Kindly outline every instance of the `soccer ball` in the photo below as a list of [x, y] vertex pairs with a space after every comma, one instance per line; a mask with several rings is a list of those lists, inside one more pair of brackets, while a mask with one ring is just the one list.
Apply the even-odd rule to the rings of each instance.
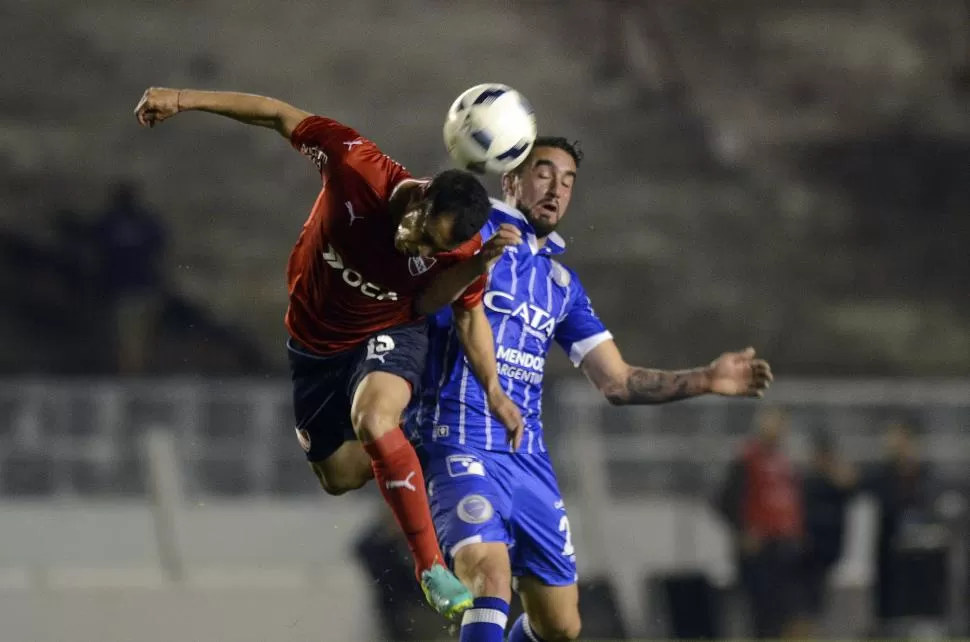
[[537, 133], [534, 111], [529, 102], [519, 93], [510, 87], [500, 84], [479, 84], [465, 91], [456, 99], [449, 110], [443, 127], [444, 141], [450, 155], [459, 167], [478, 173], [500, 174], [511, 170], [525, 160], [533, 146]]

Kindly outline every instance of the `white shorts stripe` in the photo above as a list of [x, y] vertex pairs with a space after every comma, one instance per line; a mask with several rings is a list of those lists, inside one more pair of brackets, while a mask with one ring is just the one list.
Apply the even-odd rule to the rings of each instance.
[[449, 552], [450, 556], [454, 558], [458, 551], [465, 546], [473, 544], [482, 543], [483, 539], [481, 535], [476, 535], [460, 540], [452, 546]]

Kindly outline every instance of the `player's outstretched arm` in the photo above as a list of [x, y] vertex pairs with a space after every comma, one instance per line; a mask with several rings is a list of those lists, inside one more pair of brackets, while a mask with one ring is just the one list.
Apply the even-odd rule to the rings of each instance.
[[247, 124], [271, 128], [289, 139], [296, 126], [311, 114], [274, 98], [245, 93], [152, 87], [146, 90], [135, 109], [135, 115], [139, 123], [145, 126], [152, 127], [181, 112], [192, 110], [208, 112], [228, 117]]
[[519, 408], [503, 391], [499, 380], [492, 329], [483, 307], [480, 303], [469, 309], [457, 307], [454, 311], [456, 329], [472, 371], [485, 391], [491, 413], [499, 419], [506, 427], [508, 440], [516, 451], [520, 445], [524, 431], [524, 423]]
[[707, 394], [717, 394], [725, 396], [762, 397], [773, 378], [768, 362], [755, 358], [755, 351], [750, 347], [741, 352], [725, 353], [707, 366], [686, 370], [669, 371], [632, 366], [626, 363], [613, 340], [603, 342], [587, 354], [581, 364], [582, 371], [613, 405], [638, 405], [667, 403]]

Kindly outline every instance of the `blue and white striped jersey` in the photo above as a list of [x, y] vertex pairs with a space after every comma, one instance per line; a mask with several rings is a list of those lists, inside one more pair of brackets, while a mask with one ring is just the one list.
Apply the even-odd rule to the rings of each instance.
[[[493, 199], [492, 215], [482, 234], [483, 239], [489, 238], [501, 223], [513, 223], [522, 230], [524, 243], [507, 251], [490, 270], [483, 303], [494, 333], [500, 379], [507, 393], [520, 407], [527, 427], [520, 453], [538, 453], [546, 451], [542, 436], [541, 401], [545, 361], [554, 339], [577, 367], [589, 351], [612, 336], [596, 315], [586, 294], [575, 273], [555, 260], [554, 256], [565, 251], [564, 241], [557, 233], [551, 234], [542, 248], [538, 247], [535, 231], [522, 212]], [[417, 408], [411, 413], [409, 431], [423, 442], [439, 442], [490, 451], [508, 451], [505, 428], [488, 410], [484, 392], [471, 371], [453, 326], [452, 309], [446, 308], [429, 319], [430, 349]]]

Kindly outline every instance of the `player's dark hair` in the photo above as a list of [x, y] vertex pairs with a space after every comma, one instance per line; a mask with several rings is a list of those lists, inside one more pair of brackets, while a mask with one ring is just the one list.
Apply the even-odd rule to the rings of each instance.
[[[541, 147], [549, 147], [559, 149], [569, 154], [573, 159], [578, 170], [582, 162], [584, 155], [578, 140], [571, 141], [564, 137], [544, 136], [538, 136], [535, 141], [532, 149], [535, 150]], [[514, 174], [520, 174], [526, 165], [526, 163], [521, 163], [511, 172]]]
[[432, 218], [445, 214], [454, 216], [454, 225], [452, 229], [452, 240], [457, 243], [462, 243], [472, 238], [485, 225], [490, 213], [491, 205], [487, 191], [474, 175], [464, 170], [451, 169], [440, 173], [434, 178], [428, 187], [425, 195], [430, 204], [428, 211]]

